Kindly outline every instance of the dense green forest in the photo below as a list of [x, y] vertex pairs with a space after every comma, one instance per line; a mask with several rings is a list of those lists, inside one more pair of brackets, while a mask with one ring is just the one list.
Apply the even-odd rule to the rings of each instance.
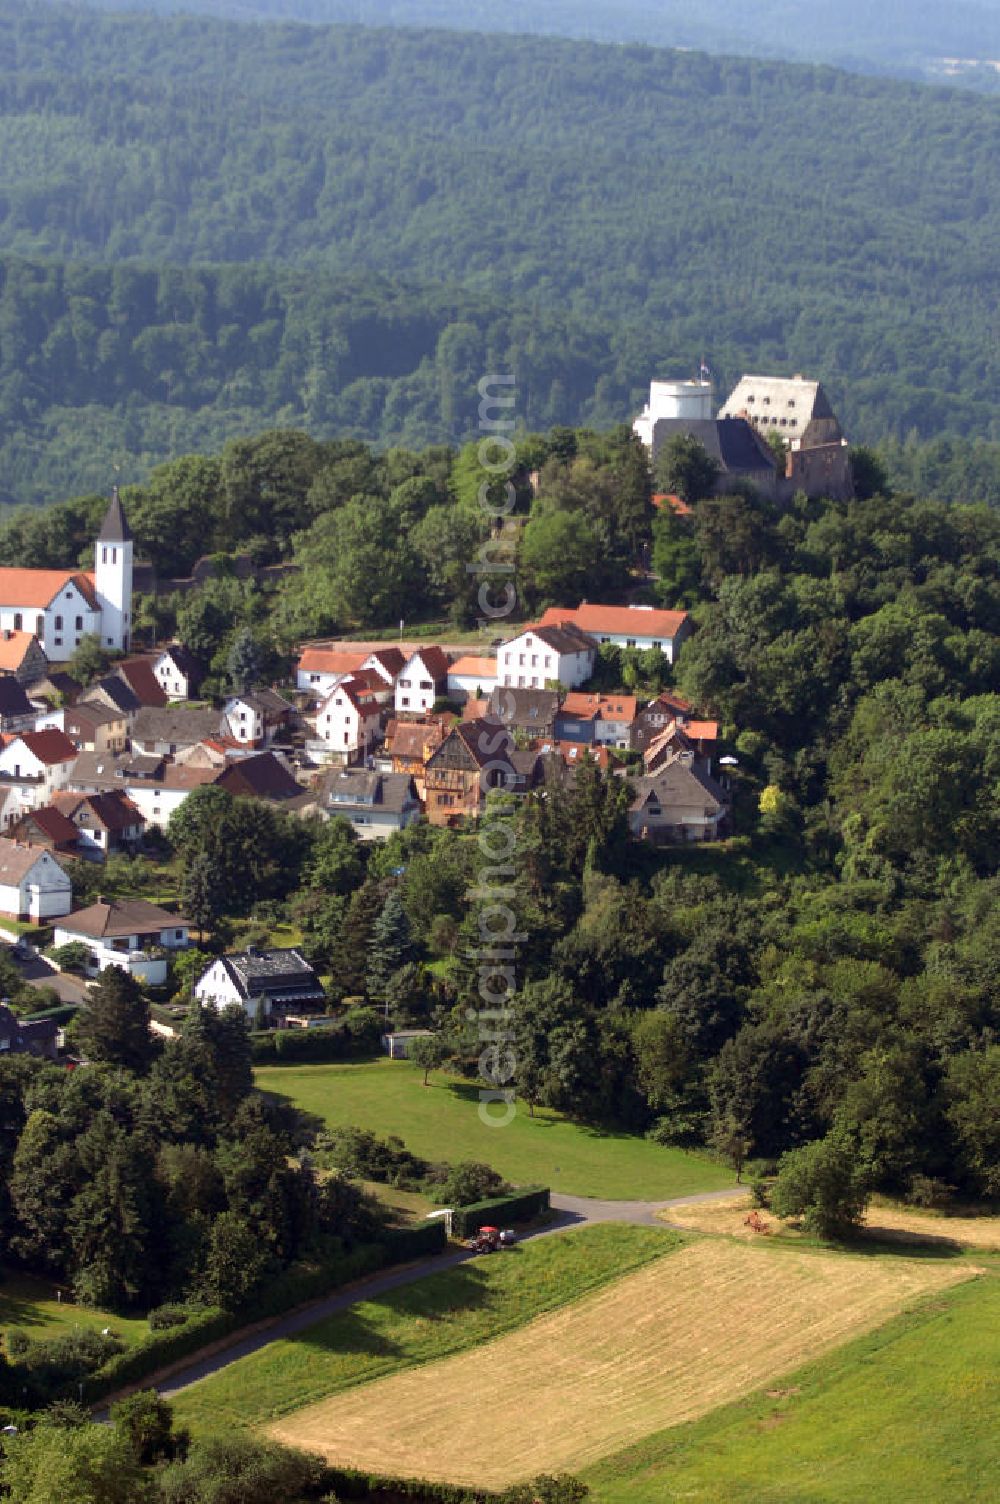
[[[876, 8], [862, 0], [838, 0], [837, 6], [789, 5], [786, 0], [755, 0], [751, 7], [739, 0], [548, 0], [543, 8], [523, 0], [505, 0], [502, 5], [481, 0], [148, 0], [143, 8], [163, 12], [190, 11], [235, 19], [348, 22], [374, 26], [430, 26], [486, 32], [540, 33], [609, 42], [625, 42], [829, 63], [845, 68], [927, 78], [946, 78], [945, 59], [965, 59], [971, 65], [956, 74], [956, 81], [986, 88], [1000, 85], [990, 60], [1000, 56], [1000, 13], [995, 0], [953, 0], [945, 7], [932, 0], [893, 0]], [[128, 0], [91, 0], [102, 8], [118, 10], [138, 8]]]
[[240, 26], [200, 18], [102, 14], [1, 1], [0, 30], [0, 497], [34, 502], [104, 484], [113, 463], [137, 480], [156, 462], [272, 423], [306, 425], [320, 439], [348, 433], [380, 444], [458, 441], [475, 429], [478, 377], [493, 368], [517, 371], [518, 420], [528, 429], [559, 423], [614, 424], [636, 409], [651, 374], [687, 373], [705, 354], [722, 391], [746, 369], [805, 370], [823, 379], [851, 437], [872, 442], [949, 434], [996, 441], [996, 259], [1000, 116], [989, 98], [775, 63], [533, 38], [292, 26]]

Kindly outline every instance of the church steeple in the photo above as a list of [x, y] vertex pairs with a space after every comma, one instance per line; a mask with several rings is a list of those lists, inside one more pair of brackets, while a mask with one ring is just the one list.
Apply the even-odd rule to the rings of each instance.
[[98, 543], [106, 543], [115, 542], [120, 543], [129, 542], [132, 538], [120, 499], [118, 487], [116, 484], [112, 490], [108, 508], [98, 538]]
[[101, 646], [128, 652], [131, 636], [132, 579], [133, 569], [133, 541], [122, 506], [117, 486], [115, 485], [95, 547], [95, 587], [101, 614]]

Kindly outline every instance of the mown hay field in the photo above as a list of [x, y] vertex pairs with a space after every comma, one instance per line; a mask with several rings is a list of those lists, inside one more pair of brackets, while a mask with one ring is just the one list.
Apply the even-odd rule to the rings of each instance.
[[[872, 1203], [866, 1211], [862, 1232], [873, 1238], [887, 1242], [895, 1241], [996, 1251], [1000, 1251], [1000, 1216], [982, 1215], [942, 1215], [900, 1206]], [[669, 1208], [662, 1213], [663, 1222], [694, 1231], [727, 1235], [747, 1241], [760, 1241], [761, 1236], [746, 1226], [746, 1219], [752, 1208], [752, 1198], [745, 1192], [729, 1198]], [[794, 1230], [767, 1210], [758, 1213], [771, 1232], [788, 1237]]]
[[969, 1262], [860, 1257], [785, 1249], [770, 1251], [714, 1239], [693, 1244], [587, 1298], [468, 1352], [369, 1384], [288, 1415], [268, 1434], [326, 1456], [330, 1461], [389, 1474], [501, 1487], [543, 1471], [575, 1470], [659, 1431], [693, 1420], [872, 1328], [921, 1297], [976, 1274]]

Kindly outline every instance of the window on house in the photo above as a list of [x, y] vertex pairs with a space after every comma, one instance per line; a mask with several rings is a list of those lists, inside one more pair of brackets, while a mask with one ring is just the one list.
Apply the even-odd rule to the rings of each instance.
[[44, 615], [38, 615], [36, 619], [36, 634], [40, 637], [44, 637], [45, 623]]
[[107, 646], [111, 647], [114, 645], [112, 636], [108, 636], [106, 640]]
[[105, 545], [102, 549], [102, 563], [108, 563], [108, 551]]
[[18, 631], [22, 630], [22, 617], [21, 613], [15, 613], [13, 620], [14, 630]]
[[56, 636], [54, 639], [54, 646], [62, 646], [62, 640], [61, 636]]
[[83, 627], [83, 616], [77, 615], [75, 619], [75, 630], [78, 632], [82, 631]]
[[63, 627], [63, 619], [61, 615], [57, 615], [54, 620], [54, 626], [57, 631], [61, 631]]

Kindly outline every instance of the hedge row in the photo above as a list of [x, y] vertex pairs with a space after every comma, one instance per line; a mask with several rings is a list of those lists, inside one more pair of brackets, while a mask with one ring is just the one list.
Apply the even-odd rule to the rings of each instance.
[[28, 1014], [22, 1015], [22, 1022], [30, 1022], [46, 1020], [54, 1020], [59, 1026], [68, 1022], [81, 1010], [83, 1005], [78, 1003], [64, 1003], [53, 1007]]
[[245, 1326], [281, 1314], [384, 1267], [441, 1252], [446, 1245], [445, 1229], [438, 1221], [410, 1229], [389, 1230], [379, 1244], [365, 1244], [309, 1270], [290, 1269], [277, 1276], [255, 1300], [232, 1313], [213, 1307], [188, 1319], [184, 1324], [151, 1335], [147, 1340], [110, 1360], [84, 1382], [84, 1397], [90, 1404], [117, 1390], [141, 1381], [160, 1369], [188, 1357]]
[[478, 1489], [474, 1490], [446, 1483], [411, 1479], [398, 1479], [354, 1470], [329, 1467], [324, 1472], [321, 1486], [330, 1489], [335, 1497], [347, 1501], [369, 1501], [373, 1504], [468, 1504], [474, 1500], [478, 1504], [485, 1504], [500, 1497], [495, 1492]]
[[528, 1188], [505, 1196], [485, 1200], [455, 1209], [452, 1218], [452, 1233], [458, 1237], [470, 1237], [485, 1225], [502, 1226], [506, 1224], [527, 1221], [549, 1209], [549, 1188]]
[[251, 1035], [252, 1061], [256, 1064], [296, 1061], [323, 1063], [345, 1060], [358, 1050], [358, 1041], [347, 1029], [340, 1027], [315, 1029], [274, 1029]]

